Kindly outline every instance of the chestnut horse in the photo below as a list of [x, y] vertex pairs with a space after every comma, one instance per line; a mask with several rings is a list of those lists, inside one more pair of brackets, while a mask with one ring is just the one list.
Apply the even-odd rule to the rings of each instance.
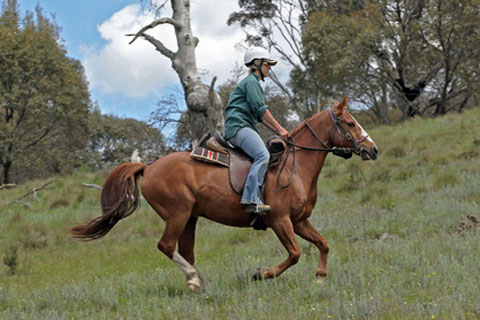
[[[194, 251], [195, 229], [198, 218], [203, 217], [229, 226], [242, 227], [249, 227], [252, 217], [245, 213], [238, 194], [230, 187], [227, 168], [208, 164], [191, 159], [188, 152], [176, 152], [161, 158], [149, 165], [138, 163], [127, 163], [119, 166], [110, 174], [105, 182], [101, 196], [102, 215], [94, 219], [87, 224], [70, 228], [73, 235], [81, 239], [90, 240], [102, 237], [110, 231], [117, 222], [134, 212], [138, 205], [139, 197], [137, 181], [143, 175], [141, 186], [142, 194], [151, 206], [165, 222], [165, 228], [157, 248], [175, 262], [186, 276], [188, 287], [195, 292], [204, 287], [204, 282], [195, 265]], [[290, 135], [295, 141], [295, 157], [289, 156], [282, 171], [280, 167], [272, 168], [267, 173], [264, 197], [265, 201], [273, 209], [264, 216], [264, 223], [273, 230], [288, 252], [288, 258], [278, 265], [264, 270], [258, 269], [253, 279], [275, 278], [299, 260], [300, 250], [296, 240], [295, 234], [314, 244], [318, 248], [320, 256], [316, 273], [317, 281], [321, 282], [327, 275], [327, 259], [329, 248], [325, 238], [318, 232], [308, 220], [317, 201], [317, 181], [329, 149], [334, 146], [350, 148], [364, 160], [377, 158], [378, 151], [374, 142], [347, 110], [345, 97], [341, 102], [332, 108], [318, 113], [305, 121], [292, 131]], [[280, 188], [278, 184], [286, 185], [289, 180], [288, 187]], [[280, 172], [280, 179], [276, 178]]]

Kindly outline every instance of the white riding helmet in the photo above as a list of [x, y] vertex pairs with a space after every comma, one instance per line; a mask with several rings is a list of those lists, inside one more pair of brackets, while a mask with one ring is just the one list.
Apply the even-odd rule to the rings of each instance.
[[245, 66], [248, 66], [252, 64], [254, 60], [258, 59], [262, 61], [262, 59], [270, 65], [272, 66], [276, 65], [277, 61], [271, 58], [271, 56], [269, 52], [265, 49], [261, 47], [253, 47], [248, 50], [247, 51], [244, 56], [244, 62]]

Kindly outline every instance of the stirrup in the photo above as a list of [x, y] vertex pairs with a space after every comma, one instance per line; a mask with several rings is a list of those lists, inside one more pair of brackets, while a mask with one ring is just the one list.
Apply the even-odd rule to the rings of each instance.
[[245, 212], [249, 213], [253, 213], [260, 214], [267, 212], [271, 210], [271, 208], [269, 205], [263, 204], [247, 204], [245, 207]]
[[250, 225], [254, 230], [266, 230], [268, 227], [265, 223], [263, 219], [263, 215], [261, 214], [252, 214], [253, 217], [251, 222]]

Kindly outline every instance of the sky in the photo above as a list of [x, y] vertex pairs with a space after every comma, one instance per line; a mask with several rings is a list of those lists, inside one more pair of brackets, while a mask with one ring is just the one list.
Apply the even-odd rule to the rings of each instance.
[[[89, 85], [92, 101], [97, 103], [103, 113], [147, 121], [151, 112], [156, 109], [158, 100], [168, 91], [180, 86], [179, 79], [171, 67], [171, 62], [154, 49], [147, 41], [139, 39], [129, 46], [130, 38], [124, 34], [135, 33], [155, 19], [153, 14], [143, 9], [138, 0], [83, 0], [79, 1], [57, 0], [18, 0], [20, 12], [33, 11], [38, 3], [47, 16], [55, 15], [55, 21], [62, 30], [61, 34], [69, 56], [79, 60], [83, 64]], [[231, 77], [236, 64], [243, 61], [245, 33], [237, 26], [227, 26], [226, 22], [230, 13], [239, 10], [237, 0], [191, 0], [191, 19], [193, 34], [200, 39], [196, 52], [197, 64], [205, 83], [209, 84], [214, 75], [218, 77], [216, 84], [222, 84]], [[176, 47], [173, 27], [165, 24], [147, 32], [163, 42], [168, 47], [175, 51]], [[162, 16], [172, 16], [168, 7]]]

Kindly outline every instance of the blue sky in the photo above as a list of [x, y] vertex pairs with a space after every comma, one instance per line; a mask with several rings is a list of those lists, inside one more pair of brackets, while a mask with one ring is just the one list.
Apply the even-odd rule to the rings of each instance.
[[[85, 69], [91, 93], [92, 101], [97, 101], [102, 112], [123, 117], [131, 117], [141, 120], [147, 120], [151, 112], [156, 109], [159, 98], [167, 91], [179, 85], [179, 81], [171, 66], [170, 61], [159, 53], [147, 42], [140, 39], [128, 46], [129, 38], [124, 34], [133, 33], [154, 20], [153, 14], [143, 10], [138, 1], [130, 0], [85, 0], [79, 1], [57, 0], [17, 0], [21, 11], [34, 10], [38, 2], [47, 15], [54, 14], [56, 23], [62, 28], [61, 36], [64, 40], [69, 55], [81, 61]], [[201, 41], [196, 51], [198, 66], [206, 83], [210, 83], [213, 76], [218, 76], [217, 85], [229, 79], [236, 62], [242, 61], [244, 49], [237, 44], [242, 44], [244, 33], [237, 27], [226, 27], [226, 21], [229, 14], [238, 9], [236, 0], [198, 0], [192, 2], [191, 14], [193, 32]], [[172, 49], [176, 49], [173, 30], [166, 26], [162, 26], [150, 32]], [[162, 15], [170, 16], [169, 7]]]

